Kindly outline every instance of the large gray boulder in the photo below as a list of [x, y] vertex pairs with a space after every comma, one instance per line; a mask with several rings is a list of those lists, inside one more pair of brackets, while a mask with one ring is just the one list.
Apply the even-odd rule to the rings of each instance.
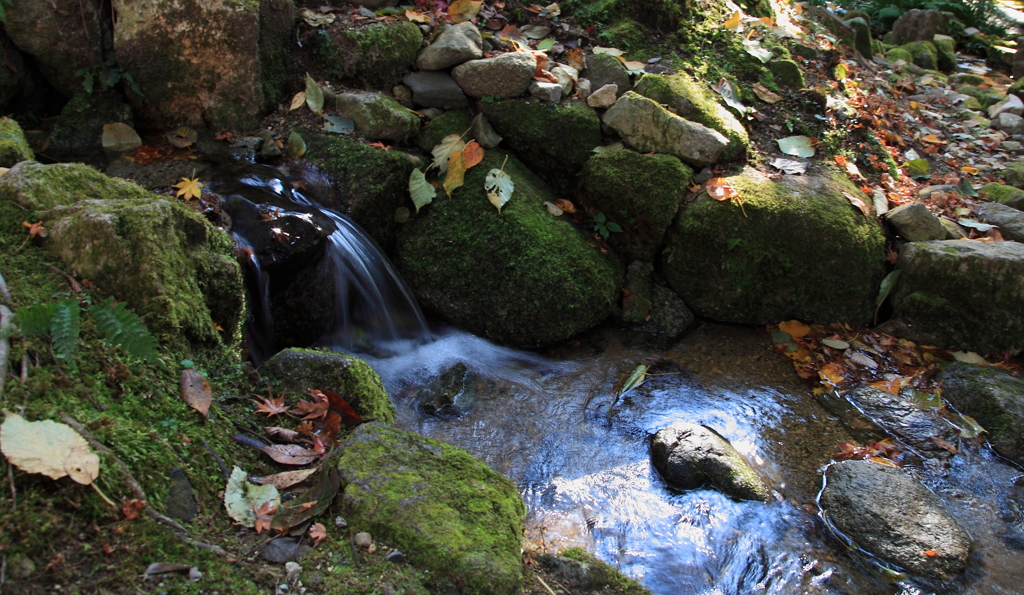
[[897, 207], [887, 212], [884, 217], [887, 223], [893, 226], [899, 235], [910, 241], [917, 241], [940, 240], [946, 238], [946, 232], [941, 222], [927, 207], [924, 203], [917, 201], [912, 201]]
[[729, 144], [728, 139], [720, 133], [701, 124], [687, 120], [668, 111], [654, 101], [629, 90], [603, 116], [602, 121], [621, 135], [624, 139], [641, 152], [654, 152], [671, 154], [691, 165], [702, 167], [716, 162]]
[[464, 62], [483, 58], [482, 39], [480, 31], [472, 22], [468, 21], [454, 25], [445, 27], [437, 39], [421, 52], [416, 64], [419, 69], [427, 71], [436, 71], [458, 65]]
[[102, 65], [103, 31], [100, 3], [86, 0], [69, 0], [35, 1], [7, 2], [5, 6], [6, 17], [4, 29], [9, 37], [20, 50], [36, 58], [44, 78], [59, 92], [69, 98], [83, 87], [83, 77], [75, 73], [81, 70], [89, 71]]
[[465, 62], [452, 69], [452, 76], [467, 95], [476, 98], [481, 98], [487, 96], [507, 98], [518, 97], [524, 93], [532, 79], [536, 66], [536, 59], [532, 54], [525, 52], [508, 52], [495, 57]]
[[661, 264], [668, 283], [698, 315], [725, 321], [766, 324], [794, 318], [823, 323], [846, 321], [852, 324], [869, 323], [873, 316], [878, 288], [885, 273], [885, 239], [877, 222], [864, 216], [844, 195], [858, 196], [861, 192], [841, 175], [786, 176], [775, 182], [750, 167], [741, 174], [724, 179], [739, 197], [720, 202], [705, 194], [684, 206], [668, 231], [661, 255]]
[[386, 540], [404, 553], [412, 565], [429, 571], [428, 582], [433, 593], [474, 593], [484, 595], [512, 595], [520, 592], [522, 579], [521, 543], [526, 510], [514, 483], [459, 448], [394, 428], [373, 423], [359, 426], [342, 446], [337, 468], [343, 486], [339, 496], [344, 515], [354, 531], [367, 531]]
[[384, 140], [394, 142], [404, 142], [416, 134], [420, 127], [419, 117], [389, 96], [379, 93], [357, 91], [338, 94], [334, 102], [334, 108], [340, 116], [354, 120], [356, 130], [371, 140]]
[[979, 208], [979, 219], [985, 223], [997, 225], [1001, 234], [1005, 239], [1017, 242], [1024, 242], [1024, 212], [1004, 204], [987, 202], [981, 204]]
[[937, 496], [903, 470], [866, 461], [845, 461], [828, 466], [826, 473], [826, 485], [818, 498], [827, 522], [859, 547], [885, 561], [896, 565], [912, 573], [945, 580], [965, 571], [971, 543], [970, 535], [945, 508]]
[[1024, 245], [1016, 242], [953, 241], [911, 242], [902, 248], [897, 265], [902, 272], [892, 299], [894, 309], [892, 319], [883, 325], [883, 330], [922, 344], [975, 351], [986, 354], [1007, 351], [1014, 352], [1024, 349]]
[[678, 422], [654, 434], [652, 439], [651, 450], [652, 463], [669, 485], [680, 490], [696, 489], [707, 485], [725, 494], [738, 499], [768, 501], [769, 492], [757, 474], [729, 442], [712, 429], [692, 423]]
[[402, 80], [413, 92], [413, 104], [423, 107], [432, 107], [449, 110], [468, 106], [468, 100], [465, 94], [448, 72], [419, 71], [407, 74]]
[[942, 382], [943, 396], [960, 411], [975, 418], [987, 431], [990, 442], [998, 453], [1024, 466], [1024, 380], [1005, 371], [958, 362], [954, 362], [938, 377]]

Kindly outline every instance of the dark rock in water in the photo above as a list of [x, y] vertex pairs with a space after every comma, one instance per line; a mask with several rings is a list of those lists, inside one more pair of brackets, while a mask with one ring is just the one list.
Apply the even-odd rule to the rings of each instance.
[[1024, 380], [1001, 370], [958, 362], [954, 362], [938, 377], [943, 383], [943, 396], [962, 412], [972, 417], [988, 432], [989, 440], [998, 453], [1024, 466]]
[[859, 547], [883, 560], [913, 573], [945, 580], [965, 570], [971, 544], [970, 535], [947, 511], [937, 496], [906, 472], [896, 468], [884, 466], [868, 461], [846, 461], [829, 466], [826, 472], [826, 485], [818, 499], [828, 522]]
[[174, 160], [156, 161], [144, 165], [133, 159], [121, 157], [114, 160], [103, 170], [106, 175], [119, 178], [133, 182], [144, 188], [151, 190], [168, 187], [180, 182], [183, 177], [193, 178], [197, 177], [205, 178], [210, 166], [205, 163], [193, 161], [178, 161]]
[[586, 591], [595, 591], [610, 584], [613, 579], [612, 574], [606, 566], [599, 564], [593, 564], [554, 554], [542, 554], [537, 557], [537, 562], [548, 572], [555, 576], [561, 583]]
[[635, 261], [628, 266], [626, 285], [625, 289], [630, 293], [623, 298], [621, 318], [632, 325], [636, 330], [661, 336], [670, 340], [678, 337], [695, 322], [696, 318], [683, 301], [675, 292], [652, 281], [653, 266], [650, 262]]
[[428, 414], [444, 416], [449, 415], [458, 416], [463, 414], [469, 410], [476, 398], [474, 387], [475, 377], [465, 364], [460, 362], [448, 369], [428, 386], [422, 389], [419, 396], [422, 410]]
[[294, 538], [286, 537], [282, 537], [271, 541], [263, 548], [262, 555], [265, 561], [277, 564], [283, 564], [290, 561], [296, 561], [300, 560], [311, 551], [310, 547], [304, 544], [300, 545]]
[[903, 443], [918, 451], [922, 456], [947, 459], [953, 455], [934, 438], [954, 445], [957, 441], [956, 431], [937, 414], [935, 409], [922, 408], [905, 397], [892, 394], [870, 386], [860, 385], [846, 396], [858, 409]]
[[662, 476], [672, 487], [684, 490], [695, 489], [708, 485], [729, 496], [740, 499], [767, 501], [770, 497], [767, 489], [756, 473], [728, 441], [709, 428], [694, 424], [678, 422], [658, 432], [652, 439], [651, 453], [653, 464]]
[[130, 106], [122, 101], [119, 94], [112, 91], [89, 94], [82, 92], [74, 96], [63, 109], [53, 128], [43, 152], [49, 157], [56, 160], [84, 162], [93, 165], [102, 165], [106, 163], [102, 142], [104, 124], [119, 122], [130, 126], [134, 124], [133, 112]]
[[187, 522], [193, 519], [197, 513], [197, 509], [195, 497], [192, 487], [185, 473], [179, 468], [173, 468], [169, 475], [171, 483], [165, 507], [166, 515], [172, 518]]

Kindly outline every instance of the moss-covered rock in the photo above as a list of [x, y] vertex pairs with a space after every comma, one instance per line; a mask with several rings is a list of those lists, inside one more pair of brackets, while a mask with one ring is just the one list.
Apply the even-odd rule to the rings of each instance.
[[994, 201], [1010, 206], [1019, 210], [1024, 210], [1024, 190], [1011, 186], [1001, 184], [992, 182], [985, 185], [978, 191], [979, 195]]
[[[967, 85], [978, 86], [986, 82], [985, 78], [979, 75], [968, 73], [958, 73], [950, 76], [947, 83], [953, 87], [958, 87], [962, 85]], [[1019, 84], [1020, 82], [1014, 84]]]
[[[446, 112], [432, 119], [420, 132], [417, 138], [417, 144], [422, 151], [429, 153], [446, 135], [453, 134], [461, 135], [470, 129], [473, 115], [467, 107]], [[471, 135], [467, 135], [464, 139], [468, 139]]]
[[1018, 161], [1009, 164], [1006, 168], [999, 172], [999, 176], [1009, 185], [1016, 188], [1024, 189], [1024, 161]]
[[0, 166], [9, 168], [22, 161], [31, 161], [36, 157], [27, 142], [24, 132], [19, 124], [11, 118], [3, 117], [0, 121]]
[[327, 98], [339, 115], [354, 120], [356, 130], [371, 140], [382, 140], [402, 143], [417, 134], [420, 128], [419, 116], [389, 96], [379, 93], [356, 91], [343, 93]]
[[293, 348], [281, 351], [268, 360], [261, 369], [262, 374], [274, 381], [286, 391], [303, 394], [309, 389], [330, 390], [341, 396], [363, 417], [372, 418], [383, 423], [390, 424], [394, 422], [395, 409], [378, 375], [366, 362], [346, 354]]
[[935, 70], [938, 66], [938, 61], [937, 50], [933, 42], [927, 41], [914, 41], [901, 46], [901, 47], [912, 55], [912, 63], [925, 69], [930, 70]]
[[628, 150], [601, 152], [590, 158], [581, 174], [579, 196], [581, 201], [595, 213], [601, 212], [624, 227], [625, 234], [612, 234], [608, 240], [614, 246], [622, 246], [629, 260], [639, 259], [653, 261], [663, 238], [685, 196], [693, 175], [693, 170], [673, 156], [661, 154], [644, 155]]
[[932, 41], [937, 51], [937, 63], [938, 69], [945, 72], [954, 71], [958, 69], [956, 60], [955, 43], [955, 39], [949, 36], [943, 35], [935, 35]]
[[607, 586], [624, 595], [650, 595], [650, 591], [635, 581], [623, 575], [614, 568], [582, 548], [569, 548], [561, 551], [558, 555], [545, 553], [537, 556], [537, 562], [557, 579], [562, 586], [586, 592], [600, 591]]
[[424, 37], [416, 24], [405, 20], [383, 23], [376, 23], [355, 29], [339, 20], [319, 31], [315, 38], [315, 54], [321, 61], [320, 66], [324, 72], [336, 78], [358, 79], [365, 84], [388, 86], [396, 84], [415, 62]]
[[24, 208], [34, 211], [49, 209], [61, 205], [69, 205], [81, 200], [125, 199], [132, 198], [153, 198], [152, 194], [136, 184], [117, 178], [111, 178], [91, 167], [80, 164], [59, 164], [45, 165], [32, 161], [25, 161], [18, 164], [0, 178], [0, 197], [12, 199]]
[[682, 490], [690, 490], [708, 486], [734, 498], [749, 500], [768, 501], [769, 491], [756, 473], [729, 441], [710, 428], [687, 422], [677, 422], [657, 432], [651, 439], [651, 462], [670, 486]]
[[789, 48], [792, 54], [804, 59], [809, 60], [817, 59], [819, 54], [816, 48], [799, 43], [795, 43]]
[[782, 84], [791, 87], [800, 89], [804, 87], [804, 80], [803, 75], [799, 67], [794, 61], [788, 60], [774, 60], [769, 64], [769, 68], [777, 81]]
[[902, 271], [893, 299], [894, 310], [891, 320], [884, 325], [886, 331], [924, 344], [975, 351], [986, 354], [1007, 351], [1014, 352], [1024, 349], [1024, 265], [1024, 245], [1016, 242], [972, 242], [954, 241], [910, 242], [901, 250], [897, 268]]
[[507, 479], [459, 448], [375, 423], [361, 425], [342, 446], [342, 456], [336, 465], [343, 485], [340, 497], [345, 517], [355, 530], [366, 530], [391, 542], [405, 554], [413, 565], [429, 570], [433, 578], [432, 592], [456, 592], [477, 595], [512, 595], [520, 591], [523, 573], [520, 555], [525, 507], [514, 485]]
[[485, 196], [484, 183], [488, 170], [502, 168], [507, 152], [491, 149], [480, 164], [467, 171], [464, 185], [447, 198], [441, 196], [409, 223], [400, 236], [396, 264], [421, 304], [459, 327], [503, 343], [534, 345], [565, 339], [600, 322], [613, 311], [623, 274], [617, 263], [591, 246], [589, 238], [564, 218], [551, 217], [542, 203], [556, 199], [543, 183], [514, 157], [509, 157], [503, 168], [516, 187], [510, 201], [498, 212]]
[[983, 109], [987, 109], [991, 106], [1005, 99], [1006, 95], [993, 88], [987, 87], [980, 87], [969, 85], [963, 85], [955, 89], [962, 94], [968, 95], [977, 99]]
[[393, 253], [397, 225], [394, 219], [396, 209], [402, 206], [412, 207], [408, 192], [408, 179], [413, 167], [408, 155], [397, 150], [385, 151], [359, 143], [340, 135], [321, 133], [306, 133], [304, 137], [307, 148], [306, 159], [317, 167], [331, 182], [335, 201], [327, 201], [327, 206], [346, 213], [355, 221], [388, 253]]
[[502, 135], [517, 156], [533, 170], [547, 175], [552, 184], [560, 191], [568, 190], [575, 186], [575, 177], [581, 170], [595, 147], [601, 144], [601, 125], [596, 113], [583, 102], [574, 100], [565, 105], [552, 106], [546, 103], [530, 100], [510, 99], [491, 103], [481, 102], [480, 108], [498, 134]]
[[684, 73], [669, 76], [646, 74], [637, 82], [634, 91], [661, 104], [666, 104], [680, 116], [708, 127], [724, 135], [730, 141], [720, 158], [728, 160], [743, 156], [749, 148], [749, 137], [741, 122], [712, 96], [708, 90]]
[[103, 167], [107, 160], [103, 152], [102, 139], [104, 125], [117, 122], [132, 126], [134, 122], [131, 107], [124, 103], [119, 94], [113, 92], [91, 93], [79, 92], [65, 105], [48, 138], [44, 153], [52, 159], [67, 161], [81, 161]]
[[786, 177], [777, 183], [750, 169], [726, 179], [742, 200], [743, 212], [735, 200], [720, 202], [704, 195], [683, 208], [667, 235], [661, 261], [669, 284], [697, 314], [721, 320], [751, 323], [767, 323], [794, 318], [819, 322], [846, 321], [855, 324], [870, 322], [874, 309], [874, 300], [884, 273], [884, 239], [880, 226], [853, 208], [842, 193], [856, 194], [860, 192], [841, 175]]
[[958, 362], [953, 362], [939, 377], [943, 387], [942, 395], [960, 411], [973, 417], [987, 431], [990, 442], [1000, 454], [1024, 466], [1024, 380], [1002, 370]]
[[870, 24], [870, 17], [852, 16], [851, 18], [848, 13], [846, 23], [854, 32], [854, 48], [863, 56], [870, 59], [873, 55], [872, 50], [872, 34]]
[[914, 59], [913, 54], [903, 47], [897, 47], [889, 50], [886, 54], [886, 59], [891, 62], [897, 62], [901, 60], [908, 64], [912, 64]]

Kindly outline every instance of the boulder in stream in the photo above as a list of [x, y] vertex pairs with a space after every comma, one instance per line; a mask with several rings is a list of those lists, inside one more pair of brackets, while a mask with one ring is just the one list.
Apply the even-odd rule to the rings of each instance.
[[819, 502], [828, 523], [860, 548], [884, 561], [898, 566], [912, 573], [945, 580], [965, 570], [971, 546], [970, 535], [945, 508], [938, 497], [905, 471], [865, 460], [834, 463], [826, 469], [826, 484], [819, 496]]
[[428, 414], [442, 416], [458, 416], [463, 414], [471, 408], [476, 397], [475, 376], [464, 363], [459, 362], [445, 371], [427, 386], [421, 389], [418, 398], [422, 410]]
[[654, 434], [652, 439], [651, 454], [654, 466], [670, 486], [683, 490], [696, 489], [707, 485], [731, 497], [746, 500], [768, 501], [769, 495], [768, 490], [757, 474], [729, 442], [712, 429], [692, 423], [678, 422]]
[[342, 455], [337, 465], [343, 488], [340, 494], [341, 505], [353, 531], [368, 531], [400, 549], [414, 566], [430, 570], [431, 593], [458, 592], [485, 595], [512, 595], [520, 592], [522, 577], [521, 547], [526, 509], [513, 483], [460, 448], [376, 423], [360, 425], [341, 447]]
[[943, 396], [960, 411], [974, 418], [988, 433], [989, 440], [998, 453], [1024, 466], [1024, 380], [1002, 370], [958, 362], [954, 362], [947, 367], [938, 378], [942, 381]]
[[860, 385], [846, 396], [857, 408], [886, 431], [925, 457], [948, 459], [952, 454], [943, 444], [949, 445], [957, 443], [957, 435], [955, 430], [936, 413], [940, 402], [934, 407], [930, 408], [919, 405], [903, 395], [894, 395], [882, 390], [866, 385]]

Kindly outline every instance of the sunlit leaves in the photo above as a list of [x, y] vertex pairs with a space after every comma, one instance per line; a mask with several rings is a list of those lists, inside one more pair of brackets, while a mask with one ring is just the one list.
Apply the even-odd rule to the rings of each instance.
[[245, 527], [254, 527], [257, 520], [257, 511], [267, 503], [276, 508], [280, 503], [280, 496], [277, 488], [271, 484], [259, 486], [252, 484], [247, 481], [248, 474], [235, 465], [224, 492], [225, 506], [230, 517]]
[[89, 485], [98, 477], [100, 461], [85, 439], [69, 426], [48, 420], [29, 422], [19, 415], [5, 410], [5, 419], [0, 428], [0, 447], [9, 462], [25, 472], [42, 474], [56, 480], [69, 475], [74, 482]]
[[174, 196], [182, 197], [186, 200], [196, 199], [201, 198], [204, 185], [199, 182], [198, 178], [191, 178], [183, 177], [181, 181], [174, 185], [178, 190]]
[[463, 185], [467, 167], [464, 160], [462, 151], [455, 151], [449, 159], [447, 173], [443, 185], [446, 194], [450, 197], [453, 191]]
[[450, 18], [453, 23], [459, 23], [470, 20], [478, 14], [483, 3], [482, 0], [456, 0], [448, 6], [448, 13]]
[[450, 157], [457, 151], [462, 151], [465, 147], [466, 143], [462, 140], [461, 136], [456, 134], [451, 134], [444, 137], [439, 144], [434, 147], [431, 152], [433, 159], [431, 167], [436, 167], [441, 174], [445, 174], [448, 167]]
[[798, 135], [776, 140], [780, 150], [785, 154], [793, 155], [799, 157], [806, 158], [813, 157], [815, 153], [812, 139], [806, 136]]

